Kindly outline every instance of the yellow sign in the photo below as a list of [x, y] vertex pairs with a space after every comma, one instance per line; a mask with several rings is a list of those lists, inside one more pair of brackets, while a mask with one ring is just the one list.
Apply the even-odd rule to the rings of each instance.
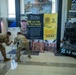
[[57, 30], [56, 26], [55, 28], [50, 28], [44, 27], [44, 40], [49, 40], [56, 39], [56, 34]]
[[57, 13], [52, 13], [54, 14], [44, 14], [44, 27], [53, 27], [53, 26], [57, 27]]

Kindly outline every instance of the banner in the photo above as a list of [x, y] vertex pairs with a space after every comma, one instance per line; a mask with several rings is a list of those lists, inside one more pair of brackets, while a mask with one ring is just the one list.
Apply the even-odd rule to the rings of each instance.
[[44, 27], [57, 27], [57, 13], [52, 13], [54, 14], [44, 14]]
[[28, 26], [27, 27], [29, 31], [29, 39], [43, 39], [43, 14], [29, 14], [28, 17]]
[[44, 40], [55, 40], [56, 39], [57, 29], [57, 13], [53, 13], [55, 14], [44, 14], [44, 36], [43, 34]]
[[55, 28], [50, 28], [44, 27], [44, 40], [49, 40], [56, 39], [56, 34], [57, 30], [56, 26]]
[[[24, 35], [28, 37], [26, 38], [30, 40], [30, 50], [34, 51], [38, 51], [42, 52], [47, 51], [56, 50], [56, 40], [57, 26], [57, 14], [29, 14], [27, 15], [28, 19], [24, 18], [23, 20], [22, 18], [23, 25], [22, 23], [23, 27], [26, 27], [24, 28], [28, 30], [26, 31], [27, 35]], [[27, 24], [26, 26], [26, 22], [28, 22]]]

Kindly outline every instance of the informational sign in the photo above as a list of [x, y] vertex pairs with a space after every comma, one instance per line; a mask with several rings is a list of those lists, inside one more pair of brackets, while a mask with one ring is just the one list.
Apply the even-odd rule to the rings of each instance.
[[57, 13], [53, 13], [55, 14], [44, 14], [44, 34], [43, 37], [44, 35], [44, 40], [55, 40], [56, 39], [57, 29]]
[[[26, 38], [30, 40], [30, 49], [33, 51], [37, 51], [44, 52], [45, 51], [56, 50], [56, 40], [57, 26], [57, 14], [28, 14], [27, 17], [28, 19], [24, 21], [26, 22], [27, 20], [27, 25], [25, 25], [27, 28], [27, 35], [24, 35], [28, 37]], [[23, 21], [23, 25], [24, 27], [24, 23]]]
[[52, 13], [54, 14], [44, 14], [44, 27], [57, 27], [57, 13]]
[[43, 14], [29, 14], [28, 17], [28, 26], [27, 27], [29, 31], [29, 39], [43, 39]]
[[43, 0], [24, 0], [24, 9], [25, 7], [24, 12], [27, 14], [32, 14], [30, 13], [34, 14], [38, 14], [47, 13], [52, 13], [52, 0], [45, 0], [47, 1]]
[[56, 34], [57, 30], [56, 26], [55, 28], [52, 28], [44, 27], [44, 40], [49, 40], [56, 39]]

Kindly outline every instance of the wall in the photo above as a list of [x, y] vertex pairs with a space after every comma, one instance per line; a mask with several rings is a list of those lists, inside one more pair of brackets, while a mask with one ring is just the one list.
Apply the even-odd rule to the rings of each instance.
[[7, 0], [0, 0], [0, 17], [4, 18], [3, 19], [3, 23], [4, 23], [2, 26], [2, 34], [5, 34], [7, 30], [7, 23], [6, 19], [8, 14], [7, 15], [8, 9], [7, 10], [8, 6], [7, 7], [8, 3]]
[[0, 1], [0, 18], [1, 16], [1, 0]]
[[24, 0], [20, 0], [20, 13], [23, 14], [24, 14]]

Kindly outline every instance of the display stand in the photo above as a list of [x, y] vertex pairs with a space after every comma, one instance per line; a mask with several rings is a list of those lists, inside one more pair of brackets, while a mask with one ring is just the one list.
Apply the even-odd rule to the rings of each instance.
[[68, 21], [65, 26], [65, 29], [63, 41], [64, 41], [62, 47], [60, 49], [60, 53], [66, 55], [72, 56], [76, 57], [76, 3], [72, 1], [71, 8], [71, 10], [69, 10], [69, 14]]

